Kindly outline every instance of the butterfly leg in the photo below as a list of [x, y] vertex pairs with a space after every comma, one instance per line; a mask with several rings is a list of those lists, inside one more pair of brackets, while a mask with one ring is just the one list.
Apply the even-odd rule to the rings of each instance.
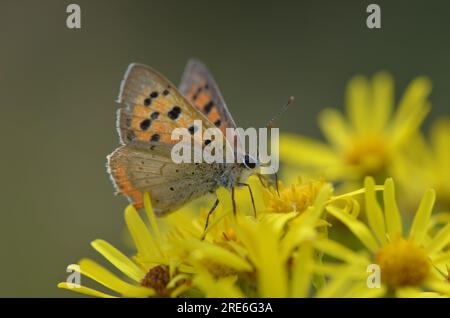
[[233, 215], [236, 216], [236, 207], [235, 194], [235, 190], [234, 185], [231, 189], [231, 195], [232, 203], [233, 211]]
[[258, 178], [261, 184], [264, 188], [268, 188], [269, 186], [267, 180], [265, 180], [265, 177], [262, 177], [264, 176], [258, 173], [256, 175]]
[[275, 183], [277, 193], [278, 195], [278, 197], [280, 197], [278, 183], [278, 178], [277, 173], [273, 174], [275, 175], [275, 181], [276, 185]]
[[[272, 180], [268, 181], [263, 181], [263, 176], [259, 173], [255, 175], [258, 177], [258, 178], [263, 187], [268, 188], [272, 183]], [[279, 193], [278, 178], [277, 173], [274, 174], [275, 180], [275, 187], [278, 195], [279, 197]], [[270, 185], [269, 184], [270, 182]]]
[[208, 213], [207, 216], [205, 224], [204, 231], [202, 235], [201, 240], [204, 240], [206, 236], [206, 231], [208, 227], [209, 223], [210, 216], [211, 216], [214, 211], [217, 207], [219, 202], [219, 199], [217, 198], [214, 204]]
[[252, 203], [254, 214], [255, 219], [256, 217], [256, 209], [253, 195], [250, 185], [246, 183], [238, 183], [239, 186], [246, 186], [248, 188], [250, 195]]

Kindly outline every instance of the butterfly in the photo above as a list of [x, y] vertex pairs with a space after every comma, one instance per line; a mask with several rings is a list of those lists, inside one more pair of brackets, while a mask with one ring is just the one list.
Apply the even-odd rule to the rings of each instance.
[[[226, 128], [237, 128], [235, 123], [213, 78], [202, 62], [192, 59], [187, 64], [178, 89], [163, 76], [150, 67], [140, 64], [131, 64], [128, 68], [121, 84], [118, 100], [120, 107], [117, 112], [117, 128], [121, 145], [107, 157], [107, 168], [118, 194], [125, 195], [138, 208], [143, 207], [143, 193], [149, 192], [155, 214], [161, 216], [176, 210], [188, 202], [209, 193], [214, 193], [218, 187], [225, 187], [230, 190], [235, 213], [234, 186], [247, 186], [253, 199], [250, 187], [245, 182], [248, 177], [257, 171], [259, 164], [256, 159], [246, 154], [239, 139], [227, 137]], [[174, 128], [186, 128], [191, 133], [193, 142], [202, 143], [202, 147], [211, 141], [198, 139], [194, 133], [199, 128], [193, 125], [195, 120], [201, 120], [201, 129], [216, 127], [222, 132], [223, 144], [232, 148], [235, 154], [241, 154], [242, 162], [228, 163], [174, 163], [171, 157], [171, 151], [177, 141], [170, 138]], [[220, 202], [216, 199], [207, 219]]]

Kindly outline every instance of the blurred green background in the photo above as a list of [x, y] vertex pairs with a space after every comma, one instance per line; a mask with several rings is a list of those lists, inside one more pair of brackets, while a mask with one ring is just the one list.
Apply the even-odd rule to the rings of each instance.
[[[118, 144], [115, 123], [116, 99], [120, 81], [128, 64], [134, 61], [151, 65], [177, 84], [188, 57], [199, 57], [212, 71], [239, 126], [261, 126], [294, 94], [297, 103], [276, 124], [283, 130], [320, 137], [316, 122], [317, 113], [326, 106], [342, 106], [346, 81], [355, 73], [370, 75], [379, 70], [388, 70], [395, 76], [397, 93], [401, 93], [409, 81], [417, 75], [429, 75], [433, 81], [432, 110], [424, 128], [436, 117], [449, 114], [450, 98], [450, 44], [449, 1], [224, 1], [174, 0], [120, 1], [114, 0], [64, 1], [0, 0], [0, 112], [1, 146], [0, 296], [65, 297], [76, 295], [56, 288], [57, 282], [65, 280], [67, 265], [87, 255], [101, 261], [88, 244], [94, 238], [103, 238], [123, 249], [123, 210], [127, 203], [124, 198], [113, 196], [113, 189], [105, 168], [105, 158]], [[371, 30], [366, 27], [366, 6], [372, 2], [378, 3], [382, 10], [382, 30]], [[66, 6], [74, 2], [82, 7], [82, 30], [66, 29]]]

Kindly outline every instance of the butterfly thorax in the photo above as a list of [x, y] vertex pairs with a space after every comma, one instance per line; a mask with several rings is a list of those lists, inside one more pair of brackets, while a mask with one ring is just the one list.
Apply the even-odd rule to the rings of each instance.
[[227, 188], [231, 188], [236, 185], [243, 182], [247, 179], [250, 174], [248, 174], [248, 169], [241, 164], [232, 163], [234, 164], [221, 164], [223, 168], [223, 173], [217, 176], [217, 185], [218, 187], [222, 186]]

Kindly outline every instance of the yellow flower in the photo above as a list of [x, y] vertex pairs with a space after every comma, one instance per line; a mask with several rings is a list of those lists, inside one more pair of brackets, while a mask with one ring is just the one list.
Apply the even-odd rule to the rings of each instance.
[[311, 180], [303, 183], [300, 177], [295, 185], [294, 183], [289, 187], [285, 187], [280, 180], [278, 188], [272, 187], [265, 189], [265, 194], [266, 208], [268, 212], [280, 213], [293, 212], [301, 212], [305, 210], [313, 204], [320, 190], [325, 183], [323, 180]]
[[[283, 219], [292, 217], [294, 215], [281, 216], [280, 213], [302, 212], [313, 204], [321, 188], [326, 184], [331, 185], [322, 180], [309, 180], [305, 182], [299, 178], [297, 183], [285, 187], [281, 181], [279, 183], [279, 195], [277, 189], [273, 186], [267, 187], [263, 185], [258, 177], [252, 176], [247, 180], [253, 195], [256, 211], [257, 220], [266, 217], [279, 218], [284, 223]], [[177, 228], [177, 231], [172, 231], [171, 235], [175, 237], [181, 233], [181, 240], [188, 234], [192, 237], [201, 237], [204, 229], [206, 216], [214, 201], [211, 199], [200, 207], [197, 205], [189, 205], [169, 215], [160, 221], [168, 228]], [[232, 225], [234, 222], [234, 218], [231, 214], [232, 210], [231, 192], [223, 188], [216, 190], [216, 195], [219, 200], [219, 204], [210, 217], [210, 221], [205, 238], [206, 241], [212, 241], [235, 240], [236, 236], [235, 230]], [[252, 216], [254, 215], [251, 197], [247, 187], [235, 188], [235, 202], [238, 215], [245, 215]], [[330, 196], [330, 202], [334, 201], [334, 197]], [[198, 217], [198, 210], [202, 211]], [[216, 224], [222, 224], [217, 227]]]
[[[419, 135], [409, 143], [409, 147], [405, 151], [403, 155], [403, 160], [398, 165], [396, 179], [403, 184], [404, 191], [408, 198], [415, 198], [421, 192], [428, 188], [434, 188], [436, 191], [437, 208], [450, 212], [450, 150], [449, 146], [450, 134], [450, 118], [440, 119], [433, 123], [428, 143], [423, 136]], [[413, 174], [415, 182], [411, 183], [409, 178]]]
[[132, 205], [125, 210], [125, 219], [138, 253], [129, 258], [105, 241], [96, 240], [91, 245], [125, 276], [120, 277], [91, 260], [83, 260], [70, 268], [99, 283], [113, 292], [106, 292], [83, 286], [74, 289], [67, 283], [59, 283], [59, 287], [94, 296], [107, 297], [121, 296], [130, 297], [204, 296], [209, 297], [306, 297], [312, 295], [312, 284], [328, 295], [338, 296], [336, 286], [344, 284], [342, 280], [332, 280], [331, 289], [324, 285], [322, 274], [314, 269], [320, 262], [320, 256], [314, 248], [314, 241], [326, 238], [326, 228], [330, 225], [325, 221], [324, 210], [332, 206], [339, 206], [350, 215], [357, 215], [359, 207], [351, 197], [364, 191], [360, 190], [334, 197], [331, 183], [311, 180], [286, 187], [280, 184], [280, 194], [273, 188], [265, 189], [256, 177], [249, 179], [257, 210], [255, 217], [248, 189], [237, 189], [235, 199], [238, 213], [234, 215], [230, 192], [224, 188], [219, 188], [216, 193], [220, 203], [211, 218], [207, 235], [203, 237], [206, 213], [195, 213], [198, 208], [186, 207], [164, 218], [156, 219], [151, 206], [148, 194], [144, 194], [144, 204], [150, 225], [146, 225]]
[[327, 180], [359, 183], [366, 175], [372, 175], [378, 178], [382, 178], [386, 175], [394, 175], [393, 170], [399, 152], [411, 136], [416, 133], [430, 109], [428, 98], [431, 88], [431, 82], [426, 77], [418, 77], [411, 82], [405, 92], [395, 113], [391, 115], [394, 106], [394, 94], [393, 81], [390, 75], [382, 72], [375, 75], [371, 82], [363, 76], [356, 76], [348, 83], [346, 98], [347, 119], [335, 109], [326, 109], [319, 115], [319, 125], [327, 140], [327, 144], [305, 137], [292, 134], [285, 134], [280, 136], [280, 157], [288, 166], [301, 168], [303, 172], [307, 171], [312, 174], [324, 176]]
[[[269, 297], [305, 297], [309, 295], [313, 276], [314, 256], [311, 242], [319, 235], [317, 229], [327, 201], [331, 195], [332, 189], [330, 185], [325, 185], [319, 192], [312, 206], [307, 209], [302, 214], [292, 213], [283, 218], [272, 218], [264, 215], [257, 219], [250, 216], [238, 216], [233, 224], [238, 241], [228, 241], [226, 245], [215, 245], [216, 253], [204, 253], [203, 251], [213, 248], [211, 242], [198, 242], [194, 250], [202, 252], [190, 254], [197, 259], [193, 262], [207, 259], [216, 263], [224, 264], [226, 258], [229, 266], [236, 271], [223, 276], [218, 276], [206, 266], [196, 266], [197, 272], [194, 276], [193, 285], [200, 289], [205, 295], [218, 295], [218, 290], [223, 287], [226, 292], [220, 294], [222, 298], [227, 296], [236, 297], [248, 296]], [[231, 264], [231, 255], [234, 255], [234, 264]], [[241, 259], [242, 265], [236, 260]]]
[[[224, 275], [219, 275], [213, 270], [207, 266], [197, 265], [192, 284], [208, 297], [262, 297], [266, 298], [291, 297], [371, 297], [380, 295], [380, 291], [368, 290], [362, 290], [361, 286], [354, 286], [348, 291], [348, 279], [341, 279], [348, 273], [348, 269], [335, 270], [341, 274], [331, 278], [326, 285], [321, 284], [321, 269], [325, 266], [320, 265], [320, 258], [314, 248], [315, 241], [325, 239], [319, 228], [324, 225], [321, 219], [330, 199], [332, 192], [332, 186], [327, 184], [320, 188], [312, 205], [301, 213], [295, 212], [281, 214], [275, 213], [267, 213], [256, 219], [249, 216], [238, 216], [233, 224], [238, 241], [228, 241], [222, 248], [238, 256], [248, 264], [251, 268], [245, 268], [234, 267], [235, 271]], [[199, 252], [203, 259], [197, 257], [197, 261], [209, 259], [217, 263], [224, 263], [223, 258], [228, 257], [220, 253], [211, 253], [207, 255]], [[208, 246], [212, 243], [202, 242], [194, 250], [203, 250], [202, 245]]]
[[91, 259], [82, 259], [79, 263], [68, 266], [73, 271], [77, 271], [84, 276], [93, 280], [116, 293], [99, 291], [85, 286], [78, 286], [65, 282], [58, 284], [58, 287], [84, 294], [100, 297], [112, 297], [121, 296], [126, 297], [175, 296], [190, 288], [179, 278], [186, 278], [193, 268], [182, 263], [178, 258], [168, 254], [164, 249], [164, 242], [153, 211], [148, 194], [144, 194], [145, 209], [150, 221], [151, 232], [132, 205], [128, 206], [125, 211], [125, 220], [137, 251], [135, 257], [129, 258], [110, 244], [103, 240], [96, 240], [91, 243], [92, 247], [104, 257], [126, 277], [120, 278]]
[[[205, 222], [207, 208], [199, 219], [188, 207], [182, 214], [169, 215], [164, 221], [171, 227], [176, 227], [180, 233], [196, 233], [189, 239], [185, 239], [186, 235], [171, 239], [173, 249], [177, 250], [177, 255], [185, 255], [185, 261], [195, 268], [193, 287], [200, 289], [206, 295], [217, 295], [218, 286], [227, 286], [227, 295], [254, 297], [304, 297], [310, 294], [310, 285], [313, 275], [314, 260], [307, 264], [304, 256], [298, 259], [300, 265], [296, 266], [297, 256], [304, 243], [326, 236], [326, 229], [329, 225], [325, 220], [322, 213], [327, 205], [342, 205], [347, 214], [358, 215], [359, 207], [352, 197], [364, 191], [360, 190], [338, 196], [333, 196], [333, 186], [323, 180], [309, 180], [305, 182], [299, 179], [297, 183], [285, 188], [281, 182], [278, 192], [275, 187], [267, 188], [263, 187], [257, 177], [251, 177], [249, 181], [257, 208], [257, 217], [253, 216], [252, 206], [248, 188], [236, 189], [236, 199], [237, 215], [233, 216], [230, 192], [222, 187], [215, 192], [220, 202], [216, 210], [212, 215], [205, 239], [199, 241]], [[301, 292], [292, 281], [293, 276], [306, 283]], [[317, 257], [311, 245], [306, 253]], [[236, 282], [233, 288], [230, 282]]]
[[[370, 287], [364, 285], [368, 276], [367, 269], [370, 264], [379, 265], [382, 285], [379, 290], [395, 293], [399, 297], [410, 295], [418, 295], [422, 292], [431, 290], [440, 294], [450, 295], [450, 285], [443, 274], [450, 259], [450, 252], [444, 249], [450, 241], [450, 221], [434, 235], [429, 234], [432, 211], [435, 200], [435, 190], [428, 190], [423, 197], [409, 230], [408, 235], [404, 233], [403, 221], [395, 199], [394, 183], [392, 179], [386, 179], [383, 195], [384, 201], [384, 209], [379, 205], [375, 195], [373, 178], [367, 177], [365, 181], [365, 209], [368, 226], [335, 206], [328, 206], [327, 211], [343, 223], [358, 239], [364, 247], [364, 251], [356, 252], [339, 243], [325, 239], [318, 240], [315, 245], [317, 249], [336, 259], [344, 261], [350, 268], [346, 276], [348, 286], [358, 285], [364, 290], [368, 291]], [[323, 268], [324, 273], [335, 276], [336, 264]]]

